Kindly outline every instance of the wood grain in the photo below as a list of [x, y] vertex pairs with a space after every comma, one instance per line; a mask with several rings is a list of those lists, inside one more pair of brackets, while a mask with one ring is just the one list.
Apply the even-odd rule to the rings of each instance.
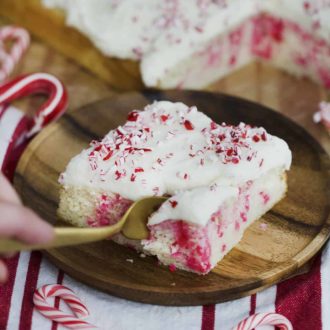
[[[156, 99], [168, 99], [174, 101], [182, 101], [190, 105], [195, 105], [218, 122], [224, 121], [235, 124], [243, 121], [256, 125], [264, 126], [268, 131], [285, 139], [293, 152], [293, 165], [288, 177], [289, 188], [287, 197], [261, 219], [248, 229], [241, 243], [227, 255], [211, 273], [205, 276], [199, 276], [183, 271], [170, 272], [166, 267], [158, 266], [154, 257], [140, 258], [137, 253], [109, 241], [67, 248], [56, 249], [46, 252], [50, 259], [70, 275], [90, 285], [115, 295], [138, 301], [166, 305], [195, 305], [225, 301], [241, 297], [260, 290], [286, 278], [298, 269], [317, 253], [328, 237], [330, 220], [329, 211], [329, 173], [330, 169], [329, 158], [324, 150], [306, 131], [283, 116], [260, 105], [225, 95], [202, 92], [176, 91], [167, 92], [150, 91], [142, 93], [129, 93], [83, 107], [79, 110], [66, 114], [59, 122], [48, 127], [32, 142], [24, 154], [19, 164], [15, 180], [16, 187], [26, 205], [30, 206], [46, 219], [55, 223], [59, 188], [57, 181], [58, 176], [70, 158], [86, 146], [91, 139], [101, 137], [110, 129], [124, 122], [127, 113], [133, 108], [140, 108]], [[265, 231], [260, 226], [261, 222], [268, 225]], [[134, 259], [132, 264], [126, 259]]]

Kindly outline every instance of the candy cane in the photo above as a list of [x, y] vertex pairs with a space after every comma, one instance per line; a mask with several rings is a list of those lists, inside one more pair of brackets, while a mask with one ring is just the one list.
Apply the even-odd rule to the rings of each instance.
[[16, 99], [33, 94], [45, 94], [49, 96], [48, 100], [38, 109], [36, 114], [33, 118], [32, 126], [28, 133], [28, 137], [30, 137], [38, 132], [44, 126], [61, 115], [67, 106], [67, 93], [62, 83], [55, 77], [46, 73], [35, 73], [28, 75], [18, 77], [9, 82], [0, 86], [0, 104], [4, 103], [8, 103]]
[[[50, 122], [56, 119], [66, 110], [67, 104], [67, 93], [62, 83], [55, 77], [49, 74], [43, 73], [36, 73], [28, 75], [21, 76], [10, 81], [0, 86], [0, 168], [10, 178], [18, 158], [18, 154], [22, 151], [23, 147], [32, 136], [38, 132], [46, 125]], [[25, 116], [17, 109], [9, 105], [13, 100], [33, 94], [38, 94], [40, 93], [44, 94], [49, 97], [46, 102], [37, 110], [35, 116], [31, 118]]]
[[231, 330], [250, 330], [254, 329], [259, 326], [270, 325], [276, 326], [278, 329], [283, 330], [293, 330], [293, 328], [291, 322], [286, 318], [280, 314], [274, 313], [259, 313], [251, 316], [243, 320], [235, 327]]
[[[17, 64], [28, 47], [30, 43], [30, 37], [28, 33], [25, 29], [13, 26], [7, 26], [0, 29], [0, 61], [2, 64], [0, 71], [0, 81], [6, 79], [13, 70], [16, 64]], [[12, 41], [14, 42], [9, 52], [6, 52], [4, 43], [6, 41]]]
[[[97, 327], [81, 319], [89, 315], [87, 308], [82, 302], [74, 293], [73, 291], [62, 285], [55, 284], [51, 285], [45, 285], [35, 291], [33, 298], [33, 301], [36, 309], [43, 315], [47, 318], [60, 324], [68, 328], [73, 329], [97, 329]], [[52, 297], [59, 297], [66, 302], [66, 303], [70, 308], [73, 311], [74, 315], [71, 315], [51, 306], [49, 300]]]

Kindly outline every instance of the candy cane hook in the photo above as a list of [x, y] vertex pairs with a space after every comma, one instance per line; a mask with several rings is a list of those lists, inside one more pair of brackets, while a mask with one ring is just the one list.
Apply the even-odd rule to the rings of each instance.
[[[63, 114], [67, 106], [67, 93], [65, 88], [61, 82], [55, 77], [46, 73], [36, 73], [28, 75], [21, 76], [0, 85], [0, 168], [10, 179], [14, 167], [23, 148], [31, 137], [40, 131], [43, 127]], [[48, 97], [44, 104], [43, 103], [32, 118], [24, 116], [22, 112], [9, 105], [12, 101], [29, 95], [42, 93]]]
[[[13, 70], [15, 66], [20, 60], [27, 49], [30, 43], [30, 37], [28, 32], [24, 29], [19, 27], [13, 26], [6, 26], [0, 29], [0, 60], [1, 64], [0, 73], [0, 81], [6, 79], [10, 74]], [[7, 41], [13, 41], [13, 45], [12, 45], [10, 50], [8, 51], [5, 50], [5, 45], [3, 44]]]
[[0, 86], [0, 104], [9, 103], [17, 99], [34, 94], [45, 94], [48, 96], [48, 100], [37, 110], [36, 115], [32, 118], [31, 127], [26, 137], [30, 137], [38, 132], [47, 124], [61, 115], [65, 110], [67, 106], [67, 93], [62, 83], [55, 77], [46, 73], [35, 73], [33, 74], [18, 77]]
[[[62, 285], [55, 284], [53, 285], [45, 285], [35, 291], [33, 298], [33, 301], [37, 310], [43, 315], [47, 318], [60, 324], [70, 329], [97, 329], [97, 327], [81, 319], [89, 315], [87, 308], [82, 302], [74, 293], [73, 291], [66, 287]], [[50, 301], [49, 301], [51, 297], [60, 297], [70, 308], [75, 315], [71, 315], [62, 311], [61, 310], [50, 305]]]
[[231, 330], [252, 330], [260, 326], [268, 325], [272, 325], [277, 327], [278, 329], [283, 330], [293, 330], [293, 328], [291, 322], [286, 318], [280, 314], [274, 313], [259, 313], [251, 316], [243, 320], [235, 327]]

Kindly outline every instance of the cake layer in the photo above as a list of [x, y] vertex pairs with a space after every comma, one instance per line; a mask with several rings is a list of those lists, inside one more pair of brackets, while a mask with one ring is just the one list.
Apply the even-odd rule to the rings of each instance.
[[97, 227], [109, 225], [116, 223], [129, 207], [132, 203], [132, 201], [122, 197], [118, 194], [115, 194], [110, 191], [106, 192], [85, 187], [80, 187], [68, 186], [61, 189], [58, 213], [59, 217], [75, 226], [82, 227]]

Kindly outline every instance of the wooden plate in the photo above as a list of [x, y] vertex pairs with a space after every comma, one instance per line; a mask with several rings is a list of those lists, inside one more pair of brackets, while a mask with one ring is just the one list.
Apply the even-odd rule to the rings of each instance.
[[[15, 184], [25, 204], [32, 208], [49, 221], [55, 222], [59, 188], [57, 181], [60, 172], [64, 170], [69, 159], [87, 146], [90, 140], [100, 138], [111, 129], [124, 122], [127, 114], [133, 108], [139, 109], [154, 100], [165, 99], [175, 101], [182, 101], [190, 105], [195, 105], [216, 121], [236, 124], [242, 121], [256, 125], [264, 126], [269, 132], [285, 139], [293, 152], [293, 166], [288, 176], [289, 188], [287, 197], [261, 219], [249, 228], [240, 244], [228, 254], [210, 274], [201, 276], [182, 271], [170, 272], [167, 267], [157, 265], [156, 259], [152, 257], [141, 258], [136, 252], [109, 241], [51, 250], [45, 252], [55, 264], [73, 277], [96, 288], [114, 295], [141, 302], [165, 305], [194, 305], [221, 302], [245, 296], [281, 281], [289, 276], [316, 254], [328, 238], [330, 221], [329, 210], [329, 157], [312, 137], [304, 130], [282, 115], [260, 105], [229, 96], [204, 92], [177, 91], [163, 92], [149, 91], [144, 93], [129, 93], [86, 106], [78, 110], [67, 114], [57, 123], [50, 126], [35, 138], [23, 155], [16, 173]], [[267, 223], [267, 228], [260, 226], [261, 223]], [[133, 263], [126, 260], [132, 259]]]

